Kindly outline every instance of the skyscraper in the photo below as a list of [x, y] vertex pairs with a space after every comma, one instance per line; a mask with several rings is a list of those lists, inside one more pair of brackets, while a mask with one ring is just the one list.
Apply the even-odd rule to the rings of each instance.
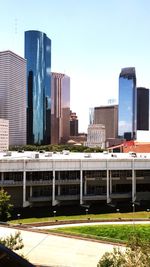
[[59, 73], [54, 73], [53, 71], [52, 76], [52, 82], [51, 86], [52, 92], [51, 98], [52, 96], [51, 103], [51, 143], [53, 144], [57, 144], [64, 143], [69, 140], [70, 132], [70, 79], [67, 75]]
[[106, 134], [106, 139], [111, 138], [116, 138], [118, 135], [118, 105], [106, 105], [108, 106], [103, 106], [95, 107], [94, 110], [94, 124], [101, 124], [105, 126]]
[[25, 57], [27, 60], [27, 144], [50, 144], [51, 140], [50, 133], [50, 128], [51, 100], [51, 40], [47, 37], [45, 33], [39, 31], [35, 31], [31, 30], [25, 32]]
[[4, 51], [0, 53], [0, 118], [9, 120], [9, 145], [26, 145], [26, 60], [23, 58], [10, 51]]
[[118, 136], [123, 137], [128, 140], [131, 140], [136, 138], [136, 121], [137, 117], [136, 102], [136, 75], [134, 66], [129, 68], [123, 68], [121, 71], [119, 78], [119, 109], [118, 116], [119, 114], [118, 123]]
[[137, 87], [137, 130], [149, 130], [149, 89], [141, 87]]
[[78, 118], [75, 112], [70, 111], [70, 136], [77, 136], [78, 134]]

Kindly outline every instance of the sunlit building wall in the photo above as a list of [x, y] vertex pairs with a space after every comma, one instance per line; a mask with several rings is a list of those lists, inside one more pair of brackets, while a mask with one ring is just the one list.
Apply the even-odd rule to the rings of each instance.
[[25, 32], [25, 57], [27, 60], [27, 144], [51, 144], [50, 130], [51, 126], [50, 122], [51, 106], [51, 41], [45, 33], [38, 31], [31, 30]]
[[118, 105], [106, 105], [108, 106], [103, 106], [95, 107], [94, 110], [94, 124], [103, 124], [105, 126], [106, 134], [106, 139], [109, 138], [116, 138], [118, 134]]
[[51, 102], [51, 144], [59, 144], [67, 142], [69, 140], [70, 132], [70, 79], [67, 75], [60, 73], [56, 73], [52, 72], [52, 76], [51, 87], [52, 92], [51, 97], [52, 97]]
[[0, 118], [4, 119], [9, 120], [9, 143], [11, 146], [18, 145], [26, 145], [26, 61], [25, 59], [10, 51], [4, 51], [0, 53]]
[[105, 139], [106, 141], [105, 132], [105, 126], [101, 124], [91, 124], [88, 126], [87, 137], [87, 142], [85, 142], [85, 146], [94, 148], [98, 147], [104, 149], [105, 147]]
[[131, 67], [132, 68], [123, 68], [121, 71], [119, 78], [119, 108], [118, 117], [119, 115], [118, 122], [118, 133], [119, 137], [123, 137], [128, 140], [136, 139], [137, 112], [136, 105], [137, 100], [136, 97], [137, 96], [136, 91], [136, 77], [135, 68]]

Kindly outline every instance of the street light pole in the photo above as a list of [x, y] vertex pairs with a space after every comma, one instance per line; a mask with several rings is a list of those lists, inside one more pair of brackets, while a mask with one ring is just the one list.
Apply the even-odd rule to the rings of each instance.
[[[120, 209], [118, 208], [117, 207], [116, 212], [118, 213], [118, 217], [119, 215]], [[119, 220], [119, 217], [118, 218]]]
[[18, 213], [17, 215], [18, 223], [19, 225], [19, 221], [21, 214]]
[[132, 206], [132, 210], [133, 220], [133, 229], [135, 232], [135, 223], [134, 219], [136, 218], [134, 218], [135, 212], [135, 204], [133, 202]]
[[55, 217], [56, 214], [56, 210], [53, 211], [53, 216]]
[[147, 209], [147, 212], [148, 216], [147, 214], [149, 220], [149, 213], [150, 209]]
[[85, 212], [86, 210], [86, 215], [88, 215], [88, 208], [86, 208], [86, 209]]

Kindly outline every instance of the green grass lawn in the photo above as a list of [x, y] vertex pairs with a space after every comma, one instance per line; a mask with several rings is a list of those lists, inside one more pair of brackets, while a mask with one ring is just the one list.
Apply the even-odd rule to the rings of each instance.
[[51, 232], [64, 233], [70, 235], [77, 235], [85, 237], [97, 239], [101, 240], [117, 242], [122, 243], [126, 243], [131, 235], [137, 233], [142, 240], [150, 242], [150, 225], [136, 225], [130, 224], [128, 225], [109, 225], [85, 226], [70, 227], [62, 228], [58, 228], [54, 230], [48, 230], [46, 231]]
[[130, 213], [117, 213], [99, 214], [92, 214], [84, 215], [66, 216], [60, 216], [50, 217], [34, 218], [21, 219], [21, 218], [18, 220], [13, 220], [9, 221], [9, 223], [18, 224], [18, 222], [21, 223], [26, 224], [24, 223], [42, 222], [51, 222], [56, 220], [57, 218], [58, 222], [60, 220], [84, 220], [88, 218], [90, 218], [90, 220], [98, 219], [101, 220], [111, 220], [120, 218], [123, 219], [148, 219], [149, 217], [149, 216], [148, 212], [144, 211], [140, 212], [136, 212], [135, 211], [134, 216], [132, 212]]

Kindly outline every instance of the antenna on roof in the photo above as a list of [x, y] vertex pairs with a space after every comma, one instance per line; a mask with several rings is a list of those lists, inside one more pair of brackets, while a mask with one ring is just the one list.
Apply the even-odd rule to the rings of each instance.
[[17, 43], [18, 33], [18, 20], [16, 17], [14, 20], [14, 38], [13, 42], [14, 46], [14, 50], [18, 51], [17, 50], [17, 45], [18, 41]]

